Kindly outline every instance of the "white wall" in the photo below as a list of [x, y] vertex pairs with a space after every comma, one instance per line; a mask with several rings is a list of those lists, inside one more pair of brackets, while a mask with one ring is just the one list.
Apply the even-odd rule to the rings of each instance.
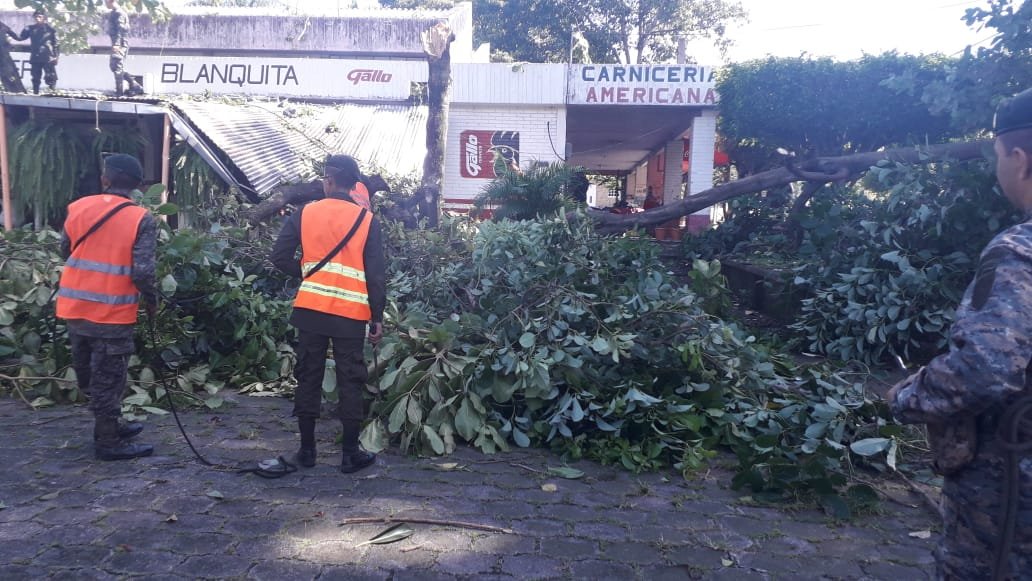
[[466, 131], [513, 131], [519, 133], [520, 152], [519, 157], [521, 168], [528, 168], [536, 162], [553, 162], [559, 159], [566, 141], [566, 118], [564, 106], [511, 106], [458, 104], [453, 103], [450, 108], [446, 149], [443, 191], [444, 208], [456, 210], [468, 209], [483, 187], [490, 183], [491, 179], [462, 177], [461, 169], [464, 147], [459, 137]]

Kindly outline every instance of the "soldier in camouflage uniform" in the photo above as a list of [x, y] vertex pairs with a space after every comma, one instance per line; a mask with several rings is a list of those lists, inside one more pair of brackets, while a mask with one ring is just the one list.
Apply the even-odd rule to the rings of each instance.
[[128, 36], [130, 31], [128, 15], [119, 5], [117, 0], [105, 0], [106, 6], [110, 11], [106, 17], [105, 24], [105, 29], [111, 40], [112, 50], [109, 62], [110, 69], [114, 75], [116, 96], [123, 96], [123, 82], [128, 83], [128, 89], [125, 94], [129, 96], [144, 94], [144, 89], [124, 68], [124, 62], [129, 50]]
[[[887, 395], [895, 417], [903, 423], [928, 423], [930, 444], [943, 477], [944, 534], [937, 556], [939, 579], [1032, 579], [1032, 457], [1028, 455], [1032, 429], [1030, 394], [1032, 390], [1032, 162], [1032, 88], [1000, 104], [994, 124], [997, 175], [1003, 194], [1030, 219], [997, 235], [982, 252], [977, 274], [964, 296], [951, 331], [949, 352], [934, 359], [917, 373], [897, 384]], [[1024, 420], [1012, 418], [1019, 408], [1025, 414]]]
[[46, 12], [42, 9], [37, 9], [34, 13], [35, 24], [27, 26], [16, 36], [16, 40], [30, 40], [30, 59], [32, 87], [35, 94], [39, 94], [41, 83], [41, 76], [51, 90], [55, 89], [58, 78], [56, 68], [59, 56], [59, 46], [57, 41], [55, 29], [47, 23]]
[[124, 423], [121, 419], [121, 401], [127, 386], [128, 361], [134, 350], [133, 333], [140, 296], [151, 317], [155, 314], [156, 292], [154, 283], [157, 222], [151, 214], [131, 201], [130, 194], [141, 182], [143, 173], [140, 163], [132, 155], [116, 154], [106, 158], [101, 179], [103, 193], [80, 198], [70, 204], [61, 241], [61, 252], [67, 262], [62, 272], [58, 295], [57, 316], [66, 320], [79, 390], [90, 397], [89, 406], [95, 417], [94, 437], [95, 455], [99, 460], [119, 460], [151, 455], [153, 447], [128, 441], [144, 429], [139, 423]]

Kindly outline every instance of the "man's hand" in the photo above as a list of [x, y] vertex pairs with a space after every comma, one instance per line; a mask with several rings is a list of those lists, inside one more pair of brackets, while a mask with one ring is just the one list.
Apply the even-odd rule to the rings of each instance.
[[368, 340], [371, 345], [377, 345], [380, 341], [382, 337], [383, 333], [383, 327], [382, 323], [370, 323], [368, 333]]

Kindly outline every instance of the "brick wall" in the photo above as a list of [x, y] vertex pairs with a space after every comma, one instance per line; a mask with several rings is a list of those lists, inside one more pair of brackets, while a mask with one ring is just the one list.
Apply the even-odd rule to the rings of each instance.
[[550, 163], [559, 160], [558, 156], [564, 155], [566, 138], [566, 119], [564, 106], [521, 106], [517, 105], [497, 106], [462, 104], [452, 104], [450, 109], [446, 150], [443, 196], [446, 209], [465, 210], [481, 191], [492, 180], [483, 178], [469, 178], [462, 176], [460, 169], [465, 148], [460, 138], [463, 131], [511, 131], [519, 133], [519, 159], [521, 168], [527, 168], [539, 161]]

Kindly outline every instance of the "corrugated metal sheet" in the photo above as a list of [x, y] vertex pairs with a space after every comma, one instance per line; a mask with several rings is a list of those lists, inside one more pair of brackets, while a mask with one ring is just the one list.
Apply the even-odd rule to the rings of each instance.
[[368, 168], [379, 167], [395, 173], [420, 172], [425, 152], [426, 107], [353, 104], [326, 106], [255, 102], [235, 104], [189, 101], [174, 101], [172, 106], [183, 115], [221, 151], [260, 196], [278, 185], [312, 178], [313, 165], [330, 153], [345, 153], [354, 156]]

